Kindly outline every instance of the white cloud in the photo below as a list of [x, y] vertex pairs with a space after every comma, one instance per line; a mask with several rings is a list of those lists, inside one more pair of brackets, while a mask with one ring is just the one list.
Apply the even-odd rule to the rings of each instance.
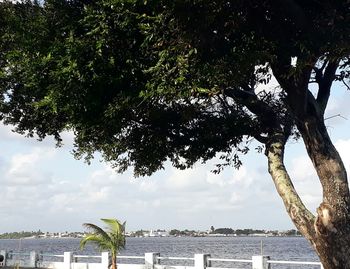
[[[291, 167], [288, 169], [292, 180], [296, 189], [307, 207], [312, 211], [315, 212], [317, 208], [322, 201], [322, 190], [320, 182], [311, 161], [308, 156], [304, 154], [305, 155], [300, 156], [296, 156], [291, 162]], [[342, 139], [335, 141], [335, 145], [340, 154], [346, 169], [349, 170], [350, 166], [350, 139], [347, 140]]]
[[17, 154], [12, 157], [8, 165], [8, 170], [3, 176], [1, 181], [9, 185], [27, 186], [48, 183], [51, 179], [50, 173], [44, 171], [44, 169], [40, 170], [39, 171], [38, 167], [43, 160], [53, 159], [56, 153], [52, 150], [43, 150], [38, 148], [34, 148], [32, 152], [28, 153]]
[[18, 137], [22, 137], [22, 136], [11, 131], [11, 126], [7, 125], [0, 124], [0, 139], [2, 140], [9, 139], [7, 140], [12, 140]]
[[288, 168], [289, 173], [294, 186], [307, 208], [313, 212], [315, 212], [317, 208], [322, 201], [322, 193], [321, 186], [314, 168], [311, 161], [307, 155], [303, 155], [301, 156], [297, 156], [291, 160], [291, 167]]
[[158, 184], [153, 180], [144, 179], [140, 181], [142, 182], [137, 183], [139, 184], [139, 190], [142, 192], [152, 192], [152, 193], [160, 191], [159, 190], [159, 184]]
[[349, 128], [350, 112], [350, 94], [341, 83], [336, 83], [333, 89], [334, 94], [330, 96], [327, 109], [325, 115], [326, 120], [325, 123], [329, 132], [331, 137], [336, 137], [336, 139], [347, 138]]
[[[262, 193], [260, 187], [266, 184], [271, 184], [269, 179], [262, 180], [258, 177], [256, 187], [252, 186], [256, 174], [253, 169], [249, 170], [244, 167], [239, 170], [230, 170], [218, 175], [213, 174], [208, 172], [208, 166], [197, 166], [192, 170], [182, 171], [169, 167], [166, 177], [163, 172], [158, 173], [153, 177], [134, 180], [130, 180], [130, 172], [118, 176], [109, 166], [103, 166], [98, 170], [93, 172], [89, 178], [80, 186], [79, 193], [80, 197], [86, 197], [85, 202], [86, 207], [103, 208], [107, 211], [115, 205], [120, 215], [128, 215], [132, 214], [139, 215], [144, 219], [147, 213], [147, 218], [152, 215], [155, 221], [165, 222], [170, 221], [177, 223], [179, 218], [183, 219], [188, 218], [194, 220], [207, 215], [210, 212], [235, 212], [242, 209], [245, 203], [253, 197], [258, 201], [258, 199], [264, 199], [265, 192]], [[172, 212], [171, 216], [164, 218], [169, 212]]]
[[311, 160], [307, 156], [303, 155], [305, 156], [297, 156], [299, 157], [293, 159], [292, 162], [291, 174], [294, 182], [299, 181], [299, 182], [311, 180], [311, 179], [315, 178], [315, 171], [312, 164]]
[[191, 190], [195, 189], [197, 190], [201, 188], [205, 182], [205, 172], [201, 166], [196, 166], [192, 169], [183, 170], [179, 170], [172, 168], [170, 170], [170, 175], [167, 177], [165, 179], [167, 186], [169, 189], [180, 190]]
[[335, 143], [336, 148], [337, 148], [342, 159], [347, 170], [349, 170], [350, 168], [350, 139], [347, 140], [341, 139]]
[[[149, 178], [133, 178], [131, 171], [118, 175], [109, 165], [95, 162], [90, 166], [73, 159], [66, 149], [54, 149], [53, 143], [27, 142], [33, 140], [23, 139], [0, 128], [0, 138], [6, 138], [0, 142], [4, 149], [0, 169], [0, 193], [2, 200], [0, 207], [0, 230], [29, 230], [33, 229], [62, 230], [81, 229], [82, 222], [94, 222], [103, 217], [117, 217], [128, 222], [128, 229], [147, 228], [194, 228], [205, 229], [211, 226], [241, 228], [249, 227], [282, 229], [293, 227], [267, 171], [266, 156], [250, 153], [243, 161], [244, 165], [238, 170], [228, 168], [218, 175], [208, 172], [214, 168], [214, 161], [204, 165], [196, 165], [194, 169], [181, 171], [173, 168], [167, 163], [165, 171], [158, 172]], [[288, 151], [297, 152], [288, 163], [288, 168], [296, 188], [307, 205], [313, 211], [321, 200], [320, 186], [311, 163], [305, 153], [299, 153], [300, 144], [289, 146]], [[346, 139], [349, 132], [343, 132], [343, 140], [338, 140], [336, 144], [347, 168], [350, 163], [350, 139]], [[67, 141], [72, 141], [73, 137], [71, 133], [67, 133]], [[339, 135], [338, 127], [333, 130]], [[266, 214], [270, 218], [263, 218]]]
[[[22, 135], [13, 131], [15, 127], [11, 125], [5, 125], [0, 122], [0, 140], [5, 141], [22, 145], [26, 147], [30, 146], [34, 147], [39, 148], [39, 147], [54, 148], [56, 144], [56, 142], [52, 136], [47, 136], [43, 141], [39, 141], [37, 136], [32, 137], [34, 138], [29, 138], [24, 135]], [[71, 131], [63, 131], [61, 135], [63, 146], [65, 148], [69, 148], [69, 149], [73, 148], [74, 140], [74, 133]]]
[[243, 200], [242, 194], [241, 196], [240, 194], [236, 192], [232, 192], [229, 202], [232, 204], [241, 204], [241, 203]]

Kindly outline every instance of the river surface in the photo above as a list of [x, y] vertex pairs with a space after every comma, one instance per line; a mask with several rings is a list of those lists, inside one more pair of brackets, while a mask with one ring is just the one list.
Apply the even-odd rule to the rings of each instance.
[[[264, 255], [269, 255], [272, 260], [311, 261], [317, 261], [319, 260], [307, 241], [301, 237], [221, 237], [164, 237], [160, 238], [127, 238], [126, 248], [118, 255], [144, 256], [145, 252], [159, 252], [162, 257], [188, 257], [193, 258], [194, 254], [199, 253], [209, 253], [214, 258], [250, 259], [254, 255], [260, 255], [262, 250]], [[79, 251], [79, 239], [65, 238], [60, 239], [32, 239], [10, 240], [0, 240], [0, 249], [29, 252], [30, 251], [39, 251], [44, 253], [57, 254], [63, 254], [64, 251], [70, 251], [82, 254], [96, 255], [99, 251], [91, 245], [87, 247], [84, 251]], [[315, 268], [320, 268], [316, 266], [272, 265], [272, 268], [280, 269]], [[212, 266], [228, 266], [218, 262]], [[235, 266], [241, 268], [241, 265]]]

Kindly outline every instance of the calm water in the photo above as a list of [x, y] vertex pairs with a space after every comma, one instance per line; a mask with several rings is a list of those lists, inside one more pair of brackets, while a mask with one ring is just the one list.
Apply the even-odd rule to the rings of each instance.
[[[305, 239], [300, 237], [289, 237], [285, 238], [273, 237], [264, 238], [256, 237], [200, 237], [196, 238], [190, 237], [166, 237], [162, 238], [127, 238], [126, 249], [122, 250], [120, 255], [130, 255], [143, 256], [145, 252], [159, 252], [162, 257], [192, 257], [196, 253], [210, 253], [212, 258], [226, 258], [249, 259], [254, 255], [260, 255], [261, 251], [261, 240], [263, 244], [263, 254], [268, 255], [274, 260], [318, 261], [317, 257]], [[95, 254], [99, 251], [89, 245], [84, 252], [79, 250], [79, 239], [24, 239], [22, 240], [0, 240], [0, 249], [28, 251], [34, 250], [52, 254], [63, 254], [64, 251], [74, 251], [78, 253], [91, 254]], [[272, 265], [272, 268], [319, 268], [310, 266], [309, 267]], [[227, 266], [227, 264], [213, 264], [213, 266]], [[235, 267], [240, 267], [240, 265], [235, 264]]]

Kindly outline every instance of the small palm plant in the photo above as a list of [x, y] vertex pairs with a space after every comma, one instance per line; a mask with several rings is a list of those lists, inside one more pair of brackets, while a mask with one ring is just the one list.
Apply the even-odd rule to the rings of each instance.
[[101, 251], [105, 250], [110, 252], [112, 260], [112, 269], [117, 269], [117, 255], [120, 249], [124, 248], [126, 243], [125, 236], [125, 227], [126, 223], [121, 223], [116, 219], [100, 219], [108, 226], [105, 230], [94, 224], [88, 223], [84, 223], [83, 226], [92, 231], [88, 234], [80, 241], [80, 248], [83, 249], [88, 242], [90, 242], [98, 246]]

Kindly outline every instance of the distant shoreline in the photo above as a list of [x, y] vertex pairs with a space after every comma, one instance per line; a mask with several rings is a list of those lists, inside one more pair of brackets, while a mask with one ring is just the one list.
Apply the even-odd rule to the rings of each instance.
[[[270, 237], [279, 237], [277, 238], [286, 237], [303, 237], [300, 235], [266, 235], [262, 234], [260, 235], [218, 235], [198, 236], [127, 236], [127, 238], [191, 238], [195, 237], [200, 238], [231, 238], [250, 237], [259, 237], [263, 238]], [[78, 239], [82, 239], [78, 237], [23, 237], [21, 238], [0, 238], [0, 240], [28, 240], [32, 239], [41, 240], [49, 240], [47, 239], [53, 240]]]
[[[133, 232], [126, 232], [126, 237], [172, 237], [240, 237], [244, 236], [253, 237], [271, 237], [302, 236], [298, 231], [293, 229], [285, 231], [269, 230], [244, 229], [220, 228], [216, 229], [212, 226], [211, 229], [206, 231], [185, 230], [181, 230], [173, 229], [169, 231], [157, 229], [158, 230], [140, 230]], [[83, 232], [43, 232], [39, 230], [35, 232], [24, 232], [26, 231], [0, 234], [0, 239], [31, 239], [50, 238], [54, 239], [69, 238], [82, 238], [89, 233]]]

